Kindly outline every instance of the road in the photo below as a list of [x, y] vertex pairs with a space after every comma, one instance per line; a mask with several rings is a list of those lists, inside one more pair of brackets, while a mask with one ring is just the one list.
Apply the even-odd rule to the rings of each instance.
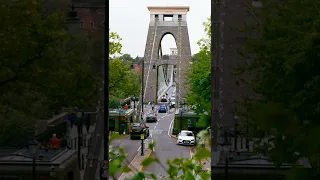
[[[149, 171], [154, 173], [158, 175], [158, 174], [167, 175], [166, 171], [167, 167], [166, 160], [169, 159], [173, 159], [177, 157], [190, 158], [190, 148], [188, 147], [180, 146], [176, 145], [176, 140], [169, 136], [169, 129], [173, 122], [174, 114], [159, 113], [157, 116], [159, 121], [155, 123], [146, 123], [149, 127], [150, 133], [150, 137], [148, 138], [149, 142], [156, 142], [155, 150], [153, 155], [159, 158], [162, 165], [158, 164], [153, 164], [146, 168], [145, 171]], [[127, 165], [137, 156], [141, 156], [138, 153], [140, 149], [141, 141], [139, 140], [131, 140], [129, 136], [124, 138], [116, 141], [111, 144], [113, 144], [125, 148], [127, 155], [125, 162]], [[151, 110], [151, 106], [149, 106], [144, 108], [145, 115]], [[169, 98], [174, 89], [173, 88], [168, 90], [168, 94]], [[122, 175], [119, 173], [115, 176], [118, 178]], [[154, 108], [157, 109], [158, 105]], [[140, 169], [134, 169], [138, 171]]]
[[[169, 136], [169, 127], [172, 126], [174, 114], [158, 114], [158, 119], [159, 119], [158, 123], [155, 123], [152, 130], [150, 131], [151, 137], [151, 141], [155, 141], [156, 142], [156, 146], [154, 151], [153, 156], [158, 158], [160, 160], [160, 164], [152, 164], [144, 170], [147, 171], [152, 172], [157, 175], [161, 174], [166, 176], [167, 174], [166, 170], [168, 167], [165, 160], [169, 159], [171, 160], [175, 158], [190, 158], [190, 149], [192, 148], [176, 145], [176, 140]], [[151, 123], [149, 123], [149, 127], [151, 127]]]
[[[158, 122], [156, 123], [148, 123], [149, 126], [151, 131], [150, 132], [151, 135], [150, 140], [156, 142], [156, 146], [154, 151], [153, 156], [158, 158], [160, 160], [160, 164], [153, 163], [148, 167], [144, 170], [147, 171], [152, 172], [157, 175], [163, 175], [167, 176], [168, 175], [166, 171], [168, 169], [168, 165], [166, 164], [166, 160], [168, 159], [172, 160], [175, 158], [190, 158], [191, 156], [191, 147], [183, 146], [176, 145], [176, 139], [174, 139], [170, 136], [169, 132], [170, 128], [172, 128], [174, 116], [174, 113], [170, 114], [160, 113], [158, 115]], [[170, 88], [167, 93], [169, 98], [174, 90], [174, 88]]]

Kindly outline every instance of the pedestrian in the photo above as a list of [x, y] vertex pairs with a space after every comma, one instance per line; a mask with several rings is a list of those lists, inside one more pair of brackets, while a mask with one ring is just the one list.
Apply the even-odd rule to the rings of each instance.
[[152, 104], [152, 111], [154, 111], [154, 104]]
[[55, 132], [52, 136], [51, 141], [50, 139], [50, 144], [52, 149], [56, 149], [60, 148], [60, 139], [56, 137], [56, 136]]

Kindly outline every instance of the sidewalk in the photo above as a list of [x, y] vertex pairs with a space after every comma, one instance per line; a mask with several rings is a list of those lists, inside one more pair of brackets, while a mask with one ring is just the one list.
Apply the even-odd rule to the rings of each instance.
[[[208, 158], [203, 161], [201, 163], [203, 167], [203, 171], [210, 171], [211, 169], [211, 158]], [[209, 149], [211, 153], [211, 147], [207, 142], [205, 145], [205, 148]], [[200, 146], [199, 148], [201, 148]]]
[[134, 175], [140, 171], [143, 171], [145, 167], [142, 166], [141, 163], [143, 160], [151, 156], [152, 152], [148, 147], [148, 142], [145, 142], [144, 155], [145, 156], [141, 156], [141, 150], [140, 150], [128, 166], [131, 170], [131, 172], [121, 174], [121, 176], [117, 179], [120, 180], [124, 180], [129, 177], [133, 177]]

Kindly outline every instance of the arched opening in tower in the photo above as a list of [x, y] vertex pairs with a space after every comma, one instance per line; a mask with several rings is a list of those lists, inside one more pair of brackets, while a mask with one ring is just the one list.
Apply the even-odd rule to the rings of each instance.
[[173, 60], [175, 63], [178, 55], [177, 46], [176, 40], [172, 34], [168, 33], [163, 36], [159, 45], [158, 58], [162, 65], [158, 67], [158, 90], [160, 90], [165, 87], [166, 87], [171, 84], [174, 80], [173, 66], [172, 64]]

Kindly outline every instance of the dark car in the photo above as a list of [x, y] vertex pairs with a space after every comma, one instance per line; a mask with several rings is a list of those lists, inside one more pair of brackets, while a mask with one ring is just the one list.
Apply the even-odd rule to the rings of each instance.
[[143, 132], [143, 130], [145, 130], [144, 132], [145, 138], [149, 137], [149, 128], [145, 123], [141, 122], [139, 123], [133, 123], [130, 129], [130, 138], [132, 139], [136, 138], [140, 139], [141, 135]]
[[152, 113], [149, 113], [148, 115], [147, 113], [146, 122], [157, 122], [158, 121], [157, 118], [156, 114]]
[[162, 97], [160, 101], [162, 103], [167, 103], [168, 101], [168, 99], [164, 97]]
[[167, 113], [167, 107], [164, 105], [160, 105], [158, 109], [158, 113]]

